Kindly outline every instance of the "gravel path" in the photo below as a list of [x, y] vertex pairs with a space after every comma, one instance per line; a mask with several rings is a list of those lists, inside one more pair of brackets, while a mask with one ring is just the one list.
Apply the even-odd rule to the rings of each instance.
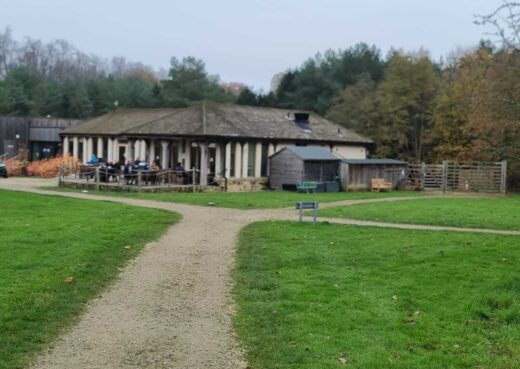
[[[45, 352], [36, 359], [33, 368], [66, 369], [166, 368], [187, 369], [211, 368], [222, 369], [247, 367], [232, 330], [231, 318], [234, 310], [231, 294], [232, 284], [230, 273], [233, 264], [236, 236], [241, 228], [254, 221], [273, 219], [295, 219], [295, 211], [287, 209], [246, 211], [96, 195], [38, 190], [36, 186], [53, 185], [55, 181], [42, 182], [21, 178], [11, 178], [0, 182], [0, 188], [94, 200], [105, 200], [178, 212], [182, 214], [182, 220], [170, 228], [162, 238], [149, 244], [121, 273], [118, 279], [97, 298], [90, 302], [78, 322], [66, 332]], [[519, 234], [515, 232], [382, 223], [344, 219], [321, 219], [336, 223], [418, 229]], [[339, 205], [375, 201], [370, 199], [335, 203]], [[387, 198], [386, 201], [402, 200], [405, 198]]]

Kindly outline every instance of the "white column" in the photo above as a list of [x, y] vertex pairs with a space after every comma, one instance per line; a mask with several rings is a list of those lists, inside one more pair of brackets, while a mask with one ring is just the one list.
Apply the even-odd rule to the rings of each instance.
[[87, 161], [89, 160], [93, 153], [93, 139], [92, 137], [88, 137], [87, 140]]
[[127, 145], [125, 155], [125, 163], [129, 161], [129, 160], [132, 161], [134, 160], [134, 141], [129, 139], [127, 141]]
[[69, 137], [65, 136], [63, 139], [63, 156], [68, 156], [69, 154]]
[[86, 137], [83, 137], [82, 140], [83, 145], [82, 146], [82, 160], [83, 164], [86, 164], [88, 159], [88, 147], [87, 149], [88, 144], [87, 141], [88, 141]]
[[239, 142], [235, 142], [235, 154], [234, 177], [237, 178], [241, 178], [242, 172], [241, 173], [242, 167], [242, 146]]
[[73, 137], [73, 157], [77, 159], [78, 159], [79, 153], [79, 140], [77, 136]]
[[243, 151], [242, 160], [242, 177], [247, 179], [248, 175], [249, 155], [249, 144], [247, 141], [245, 144], [244, 142], [242, 153]]
[[144, 140], [141, 140], [140, 155], [140, 157], [139, 157], [141, 161], [146, 161], [146, 151], [147, 147], [146, 140], [142, 139]]
[[221, 143], [216, 142], [215, 153], [215, 176], [221, 177], [222, 173], [222, 150]]
[[113, 162], [118, 162], [119, 160], [119, 142], [117, 138], [114, 138], [113, 141], [113, 155], [112, 160], [113, 158]]
[[140, 144], [140, 140], [136, 140], [134, 143], [133, 148], [133, 156], [131, 159], [131, 160], [135, 160], [139, 159], [140, 155], [140, 149], [141, 145]]
[[203, 186], [207, 185], [207, 171], [208, 173], [207, 167], [208, 169], [207, 160], [207, 144], [205, 143], [199, 143], [200, 155], [200, 162], [201, 160], [200, 169], [200, 185]]
[[98, 158], [103, 158], [104, 154], [104, 140], [102, 137], [98, 137], [97, 142], [97, 154]]
[[231, 144], [229, 141], [225, 146], [225, 170], [224, 174], [226, 178], [229, 178], [230, 176], [231, 164]]
[[192, 165], [191, 160], [191, 142], [190, 140], [186, 140], [185, 151], [185, 169], [191, 169]]
[[262, 144], [261, 142], [257, 142], [255, 146], [255, 158], [254, 175], [256, 178], [261, 177], [261, 173], [262, 155]]
[[162, 170], [167, 170], [168, 168], [168, 161], [169, 157], [168, 148], [168, 142], [166, 141], [161, 141], [161, 149], [162, 147], [161, 156], [161, 164]]
[[107, 162], [114, 162], [113, 153], [113, 142], [112, 138], [108, 138], [107, 143]]
[[155, 140], [151, 140], [150, 144], [149, 153], [149, 164], [151, 165], [155, 160]]

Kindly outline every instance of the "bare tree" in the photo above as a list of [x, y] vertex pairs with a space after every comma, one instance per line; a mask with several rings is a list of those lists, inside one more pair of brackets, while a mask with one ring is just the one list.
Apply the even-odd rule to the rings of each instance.
[[476, 16], [475, 23], [479, 25], [490, 25], [494, 27], [495, 31], [490, 35], [497, 37], [502, 44], [503, 48], [507, 50], [520, 51], [520, 2], [503, 0], [503, 3], [491, 13], [486, 15], [480, 15]]

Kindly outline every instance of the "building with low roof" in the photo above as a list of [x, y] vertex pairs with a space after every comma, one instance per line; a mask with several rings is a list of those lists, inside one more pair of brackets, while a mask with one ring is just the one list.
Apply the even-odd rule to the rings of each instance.
[[0, 116], [0, 155], [9, 158], [17, 156], [21, 150], [28, 150], [29, 155], [28, 160], [39, 160], [53, 157], [61, 152], [61, 142], [60, 133], [67, 128], [78, 124], [82, 121], [75, 119], [63, 119], [57, 118]]
[[393, 159], [356, 159], [348, 158], [342, 160], [340, 170], [342, 182], [342, 189], [346, 191], [367, 190], [371, 189], [371, 180], [376, 178], [383, 179], [387, 182], [391, 183], [394, 188], [404, 181], [406, 178], [408, 163], [404, 161]]
[[277, 152], [270, 157], [269, 186], [272, 189], [295, 189], [297, 185], [306, 182], [315, 182], [319, 183], [328, 182], [332, 182], [339, 174], [341, 158], [340, 158], [329, 150], [322, 147], [312, 147], [288, 146]]
[[315, 114], [293, 110], [246, 106], [209, 102], [202, 102], [186, 108], [138, 109], [117, 109], [112, 112], [67, 129], [62, 134], [64, 151], [85, 162], [94, 154], [111, 162], [121, 162], [138, 159], [149, 162], [158, 160], [163, 169], [175, 167], [176, 163], [181, 163], [184, 168], [195, 168], [200, 170], [202, 185], [209, 175], [236, 181], [266, 178], [268, 174], [268, 157], [289, 145], [313, 147], [323, 147], [342, 158], [365, 159], [372, 140]]

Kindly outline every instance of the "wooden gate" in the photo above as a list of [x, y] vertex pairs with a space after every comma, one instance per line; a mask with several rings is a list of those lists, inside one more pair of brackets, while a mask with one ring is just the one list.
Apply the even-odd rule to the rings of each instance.
[[445, 161], [441, 164], [427, 164], [425, 163], [408, 165], [408, 177], [411, 186], [425, 190], [425, 189], [447, 191], [466, 191], [489, 192], [506, 192], [506, 182], [507, 162], [483, 162], [471, 163], [451, 162]]

